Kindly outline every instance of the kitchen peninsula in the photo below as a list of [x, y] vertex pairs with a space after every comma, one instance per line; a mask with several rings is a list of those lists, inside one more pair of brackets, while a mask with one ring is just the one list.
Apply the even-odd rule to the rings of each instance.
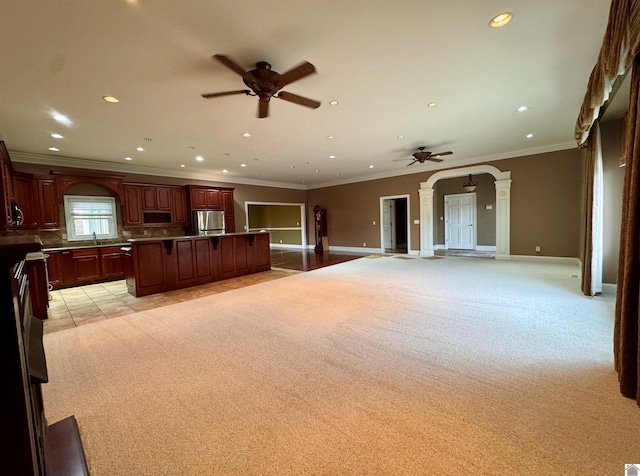
[[226, 233], [206, 236], [200, 235], [169, 238], [152, 238], [128, 239], [129, 245], [124, 248], [129, 261], [126, 280], [128, 292], [137, 297], [143, 296], [269, 270], [271, 269], [269, 234], [264, 231], [254, 233]]

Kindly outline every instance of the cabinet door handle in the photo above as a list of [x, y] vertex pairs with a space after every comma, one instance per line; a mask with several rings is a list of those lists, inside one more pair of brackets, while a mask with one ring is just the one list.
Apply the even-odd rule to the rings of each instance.
[[18, 226], [21, 226], [24, 222], [24, 214], [22, 210], [18, 207], [16, 207], [17, 219], [16, 221]]

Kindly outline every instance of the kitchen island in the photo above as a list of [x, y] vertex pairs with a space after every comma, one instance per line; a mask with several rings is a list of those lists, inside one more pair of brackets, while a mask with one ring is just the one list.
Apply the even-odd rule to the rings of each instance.
[[129, 262], [126, 280], [128, 292], [137, 297], [231, 278], [264, 271], [271, 270], [269, 234], [264, 231], [254, 233], [229, 233], [204, 236], [187, 236], [183, 237], [128, 239], [128, 246], [123, 248]]

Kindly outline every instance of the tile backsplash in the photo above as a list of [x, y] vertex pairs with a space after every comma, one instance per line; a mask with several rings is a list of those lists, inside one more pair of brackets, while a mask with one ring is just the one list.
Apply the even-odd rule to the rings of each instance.
[[[131, 238], [145, 238], [176, 237], [185, 236], [185, 227], [173, 226], [159, 227], [155, 226], [153, 227], [139, 227], [125, 228], [119, 227], [117, 239], [108, 240], [108, 242], [119, 243], [125, 242]], [[45, 248], [83, 246], [92, 245], [93, 241], [68, 241], [62, 238], [67, 230], [61, 229], [59, 230], [25, 230], [7, 231], [0, 233], [1, 236], [24, 236], [37, 235], [41, 240]]]

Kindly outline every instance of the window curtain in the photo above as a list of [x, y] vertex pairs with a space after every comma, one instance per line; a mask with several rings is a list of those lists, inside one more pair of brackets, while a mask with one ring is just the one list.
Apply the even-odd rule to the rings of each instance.
[[628, 118], [628, 125], [624, 148], [627, 152], [623, 191], [620, 251], [618, 265], [618, 277], [615, 315], [614, 338], [614, 348], [615, 368], [618, 374], [621, 393], [630, 398], [634, 398], [640, 405], [640, 392], [638, 374], [640, 369], [639, 342], [639, 328], [640, 310], [639, 306], [640, 284], [640, 121], [638, 115], [640, 111], [640, 57], [636, 56], [633, 67]]
[[[626, 164], [623, 191], [623, 198], [614, 331], [614, 358], [622, 395], [635, 399], [640, 405], [640, 392], [638, 378], [640, 367], [639, 342], [640, 296], [640, 164], [640, 122], [639, 118], [640, 72], [640, 0], [612, 0], [607, 27], [598, 59], [590, 77], [586, 94], [576, 123], [575, 136], [579, 146], [583, 146], [589, 137], [592, 126], [598, 118], [600, 108], [607, 99], [618, 76], [632, 68], [631, 91], [627, 125], [625, 130], [624, 159]], [[591, 262], [587, 269], [591, 270]]]
[[582, 282], [581, 287], [584, 294], [588, 296], [594, 296], [602, 292], [602, 273], [603, 239], [602, 235], [603, 219], [602, 205], [603, 199], [603, 168], [599, 124], [596, 120], [591, 130], [584, 176], [585, 190], [583, 200], [585, 237], [583, 251]]

